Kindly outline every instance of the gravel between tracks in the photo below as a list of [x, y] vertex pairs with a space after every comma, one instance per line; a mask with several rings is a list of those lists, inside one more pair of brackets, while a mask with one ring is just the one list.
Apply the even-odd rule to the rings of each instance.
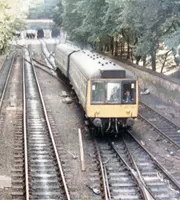
[[0, 199], [3, 200], [10, 200], [12, 199], [11, 194], [11, 172], [13, 165], [13, 152], [14, 140], [14, 136], [16, 125], [16, 112], [17, 110], [21, 110], [21, 98], [22, 96], [20, 88], [21, 81], [21, 67], [19, 61], [20, 61], [20, 57], [18, 57], [15, 66], [12, 71], [12, 75], [10, 76], [10, 80], [7, 93], [6, 93], [4, 102], [3, 104], [2, 117], [0, 120], [3, 120], [3, 124], [2, 122], [0, 129]]
[[[68, 179], [70, 175], [71, 182], [67, 182], [71, 192], [76, 193], [76, 199], [83, 200], [87, 200], [91, 199], [96, 200], [96, 195], [85, 185], [90, 185], [88, 177], [89, 177], [88, 171], [91, 164], [88, 152], [85, 150], [88, 149], [87, 135], [84, 129], [83, 115], [80, 107], [74, 102], [70, 104], [63, 103], [64, 98], [62, 96], [62, 91], [67, 91], [66, 87], [64, 87], [61, 83], [51, 76], [43, 71], [37, 68], [38, 79], [39, 77], [40, 84], [46, 105], [48, 105], [48, 110], [50, 110], [52, 116], [57, 130], [60, 141], [55, 141], [58, 143], [60, 142], [67, 155], [69, 158], [68, 163], [64, 164], [71, 167], [72, 171], [68, 172]], [[82, 133], [83, 141], [85, 156], [85, 161], [86, 171], [82, 172], [81, 168], [79, 144], [78, 132], [78, 128], [82, 128]], [[75, 159], [72, 157], [74, 156], [78, 157]]]

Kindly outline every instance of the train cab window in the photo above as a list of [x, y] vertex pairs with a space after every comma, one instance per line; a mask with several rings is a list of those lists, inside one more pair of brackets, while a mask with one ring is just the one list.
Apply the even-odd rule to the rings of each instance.
[[116, 83], [111, 82], [107, 83], [107, 102], [110, 103], [121, 103], [121, 92], [120, 85], [121, 87], [120, 83]]
[[122, 82], [122, 104], [135, 104], [136, 102], [136, 83], [133, 81], [129, 82], [125, 81], [127, 82]]
[[92, 96], [92, 103], [105, 103], [105, 86], [104, 81], [102, 82], [93, 82], [91, 86]]

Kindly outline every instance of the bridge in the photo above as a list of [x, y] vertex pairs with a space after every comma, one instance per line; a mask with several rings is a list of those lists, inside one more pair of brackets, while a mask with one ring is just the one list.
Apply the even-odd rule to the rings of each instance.
[[44, 37], [46, 38], [50, 38], [55, 36], [55, 37], [59, 35], [60, 34], [60, 30], [51, 19], [27, 19], [26, 21], [25, 19], [26, 28], [26, 32], [25, 30], [23, 34], [24, 36], [25, 37], [27, 29], [28, 30], [40, 30], [42, 29], [44, 33]]
[[26, 21], [25, 19], [26, 28], [29, 29], [37, 30], [39, 29], [48, 30], [46, 29], [51, 30], [53, 29], [51, 28], [55, 25], [53, 21], [54, 20], [46, 19], [40, 19], [36, 20], [32, 19], [27, 19]]

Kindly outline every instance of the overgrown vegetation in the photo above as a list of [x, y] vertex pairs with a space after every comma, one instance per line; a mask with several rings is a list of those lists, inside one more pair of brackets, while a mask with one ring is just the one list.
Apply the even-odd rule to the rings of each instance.
[[125, 57], [131, 60], [135, 58], [138, 65], [139, 59], [143, 60], [145, 66], [147, 57], [151, 57], [151, 62], [152, 70], [156, 71], [156, 58], [159, 48], [163, 45], [167, 50], [168, 53], [172, 48], [176, 48], [180, 43], [180, 0], [110, 0], [59, 0], [59, 2], [55, 9], [54, 20], [57, 24], [62, 26], [67, 33], [71, 40], [78, 41], [83, 45], [90, 44], [92, 47], [102, 51], [109, 51], [114, 55]]
[[11, 2], [10, 0], [8, 4], [6, 1], [4, 1], [0, 0], [0, 54], [1, 54], [5, 53], [10, 45], [11, 42], [17, 30], [19, 30], [23, 25], [22, 19], [22, 15], [18, 11], [17, 13], [17, 9], [13, 10], [15, 9], [11, 7]]

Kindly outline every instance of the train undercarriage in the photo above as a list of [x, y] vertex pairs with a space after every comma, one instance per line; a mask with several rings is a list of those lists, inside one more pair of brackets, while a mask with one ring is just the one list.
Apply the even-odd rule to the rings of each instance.
[[134, 124], [134, 119], [132, 118], [126, 118], [128, 119], [120, 118], [91, 118], [90, 120], [90, 124], [93, 129], [97, 132], [103, 135], [116, 135], [120, 134], [126, 129], [127, 129], [131, 128]]

